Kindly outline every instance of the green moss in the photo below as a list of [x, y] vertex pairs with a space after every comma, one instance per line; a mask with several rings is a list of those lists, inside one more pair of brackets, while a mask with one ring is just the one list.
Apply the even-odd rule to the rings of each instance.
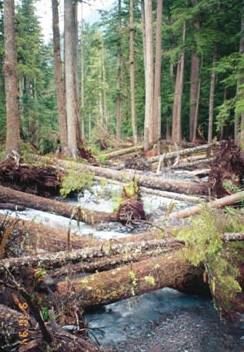
[[78, 192], [84, 189], [88, 189], [92, 186], [94, 178], [94, 174], [90, 172], [84, 172], [82, 173], [75, 170], [70, 170], [68, 174], [63, 177], [62, 183], [60, 192], [61, 196], [66, 197], [71, 193], [74, 192]]
[[236, 294], [242, 290], [237, 280], [238, 274], [238, 270], [234, 264], [233, 257], [229, 252], [221, 239], [221, 232], [218, 226], [218, 222], [216, 220], [216, 215], [208, 209], [203, 207], [201, 214], [192, 220], [191, 226], [178, 232], [177, 238], [184, 241], [186, 245], [184, 252], [185, 257], [194, 265], [204, 264], [207, 272], [210, 286], [213, 296], [218, 297], [222, 305], [227, 307]]

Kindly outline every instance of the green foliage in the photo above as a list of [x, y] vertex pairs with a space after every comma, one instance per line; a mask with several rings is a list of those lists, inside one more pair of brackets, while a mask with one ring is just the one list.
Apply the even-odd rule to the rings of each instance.
[[71, 193], [73, 192], [77, 192], [81, 191], [85, 189], [89, 189], [92, 185], [94, 180], [94, 175], [90, 172], [85, 172], [81, 173], [75, 170], [70, 170], [67, 175], [65, 175], [62, 181], [62, 184], [60, 192], [61, 196], [66, 197]]
[[240, 285], [237, 280], [238, 270], [228, 258], [226, 254], [226, 249], [221, 239], [221, 233], [216, 222], [216, 217], [214, 213], [203, 207], [201, 214], [192, 220], [191, 226], [180, 231], [177, 236], [178, 239], [185, 241], [186, 247], [184, 254], [189, 261], [194, 265], [204, 264], [208, 275], [213, 296], [221, 297], [221, 300], [224, 305], [228, 305], [235, 294], [241, 291]]

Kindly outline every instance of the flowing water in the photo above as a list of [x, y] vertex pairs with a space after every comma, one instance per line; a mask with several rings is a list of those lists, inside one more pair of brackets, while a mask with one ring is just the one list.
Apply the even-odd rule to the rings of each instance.
[[[243, 326], [231, 327], [221, 322], [211, 300], [206, 298], [181, 294], [177, 291], [166, 288], [157, 291], [108, 305], [102, 309], [85, 315], [89, 324], [91, 337], [110, 350], [122, 352], [230, 352], [244, 352], [244, 315], [243, 318]], [[11, 213], [11, 215], [26, 219], [30, 219], [54, 227], [71, 228], [79, 235], [90, 234], [100, 238], [113, 238], [125, 236], [132, 230], [120, 224], [104, 224], [94, 227], [52, 214], [34, 210], [28, 209], [23, 212]], [[90, 191], [86, 190], [75, 199], [68, 200], [72, 203], [86, 208], [110, 212], [116, 207], [121, 191], [121, 184], [108, 184], [102, 186], [98, 184], [94, 185]], [[154, 195], [142, 194], [142, 198], [147, 215], [153, 220], [163, 215], [168, 208], [180, 209], [190, 205], [186, 203]]]

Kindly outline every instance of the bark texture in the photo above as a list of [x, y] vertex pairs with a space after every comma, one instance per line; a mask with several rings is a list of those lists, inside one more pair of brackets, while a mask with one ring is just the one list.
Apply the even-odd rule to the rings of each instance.
[[134, 170], [127, 170], [121, 171], [105, 168], [92, 166], [88, 165], [80, 164], [70, 161], [59, 160], [55, 161], [61, 166], [68, 169], [71, 168], [82, 171], [90, 171], [96, 175], [94, 176], [99, 176], [105, 178], [122, 182], [130, 182], [136, 179], [139, 185], [149, 188], [188, 194], [196, 194], [207, 195], [208, 193], [207, 185], [203, 183], [199, 182], [197, 183], [186, 181], [173, 180], [155, 176], [146, 176], [138, 171], [136, 175]]
[[154, 83], [153, 60], [153, 38], [152, 15], [152, 0], [144, 0], [145, 8], [145, 61], [146, 59], [145, 66], [145, 109], [144, 132], [144, 150], [148, 150], [150, 146], [153, 141], [153, 93]]
[[154, 143], [160, 140], [161, 136], [161, 111], [160, 107], [161, 103], [161, 71], [162, 49], [162, 21], [163, 15], [162, 17], [163, 7], [163, 0], [157, 0], [157, 10], [156, 33], [156, 41], [155, 60], [154, 83], [154, 110], [153, 115], [154, 119], [152, 128], [153, 138]]
[[133, 139], [135, 146], [137, 143], [137, 126], [136, 115], [135, 94], [135, 50], [134, 46], [135, 34], [134, 11], [134, 0], [130, 0], [130, 21], [129, 26], [130, 36], [129, 41], [130, 39], [130, 59], [129, 57], [130, 65], [130, 94], [131, 102], [130, 100], [131, 106], [131, 119], [133, 135]]
[[186, 292], [192, 292], [196, 290], [202, 293], [204, 285], [202, 285], [202, 269], [193, 267], [184, 260], [180, 252], [174, 252], [146, 260], [137, 263], [122, 267], [109, 271], [96, 274], [83, 278], [78, 278], [68, 283], [64, 281], [57, 284], [57, 293], [64, 297], [69, 294], [71, 286], [74, 296], [78, 299], [81, 306], [85, 308], [103, 305], [110, 303], [136, 295], [141, 294], [165, 287], [169, 287]]
[[6, 152], [17, 151], [19, 150], [20, 134], [20, 123], [19, 102], [19, 98], [17, 76], [17, 62], [16, 49], [15, 26], [15, 5], [14, 0], [4, 0], [4, 49], [5, 53], [4, 62], [5, 95], [6, 97], [6, 117], [7, 121], [6, 140]]
[[72, 1], [68, 0], [64, 0], [64, 32], [65, 54], [65, 84], [66, 102], [67, 124], [67, 133], [68, 147], [70, 155], [75, 158], [77, 157], [78, 149], [78, 145], [79, 141], [77, 137], [79, 129], [78, 120], [79, 122], [79, 113], [77, 92], [76, 65], [77, 54], [75, 46], [75, 35], [76, 31], [75, 24], [75, 16]]
[[208, 143], [211, 143], [213, 138], [213, 128], [214, 110], [214, 103], [215, 93], [216, 75], [215, 69], [216, 63], [217, 54], [216, 47], [214, 50], [212, 66], [212, 70], [211, 77], [210, 86], [209, 105], [209, 112], [208, 131]]
[[112, 214], [103, 212], [93, 211], [85, 209], [80, 208], [67, 203], [46, 198], [18, 191], [12, 190], [12, 189], [0, 186], [0, 201], [4, 201], [9, 202], [34, 209], [40, 210], [56, 214], [81, 221], [91, 224], [102, 222], [111, 221], [116, 221], [117, 218], [116, 214]]
[[[206, 204], [207, 207], [212, 208], [222, 208], [226, 206], [228, 206], [241, 202], [244, 198], [244, 191], [243, 191], [215, 200], [210, 202]], [[184, 218], [192, 216], [197, 214], [201, 212], [202, 208], [202, 205], [197, 205], [190, 208], [185, 209], [180, 211], [174, 212], [170, 214], [170, 218]]]
[[[173, 105], [172, 126], [172, 142], [179, 144], [181, 143], [182, 135], [181, 116], [182, 102], [182, 98], [184, 82], [184, 71], [185, 55], [185, 51], [183, 47], [177, 66], [177, 70], [175, 86], [174, 101]], [[185, 41], [186, 30], [186, 26], [184, 23], [183, 30], [183, 37], [182, 42], [184, 47]]]
[[67, 123], [66, 119], [65, 98], [65, 91], [63, 75], [61, 56], [60, 45], [60, 38], [59, 19], [58, 0], [52, 0], [52, 15], [53, 37], [53, 47], [54, 51], [55, 69], [56, 96], [58, 113], [59, 123], [59, 132], [60, 140], [61, 152], [65, 151], [67, 147]]

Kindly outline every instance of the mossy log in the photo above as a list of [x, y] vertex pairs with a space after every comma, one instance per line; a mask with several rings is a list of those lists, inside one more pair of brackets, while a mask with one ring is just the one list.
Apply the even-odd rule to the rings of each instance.
[[85, 209], [80, 207], [75, 206], [71, 204], [30, 194], [14, 190], [4, 187], [0, 186], [0, 202], [8, 202], [34, 209], [41, 210], [45, 212], [55, 213], [55, 214], [74, 219], [90, 224], [95, 224], [95, 223], [116, 221], [117, 219], [116, 214], [109, 213]]
[[61, 166], [65, 169], [71, 169], [76, 170], [82, 172], [92, 172], [95, 176], [99, 176], [105, 178], [118, 181], [125, 183], [130, 182], [136, 179], [139, 185], [147, 188], [156, 189], [179, 193], [189, 194], [208, 195], [208, 188], [206, 183], [177, 180], [163, 178], [162, 176], [146, 175], [139, 171], [135, 172], [135, 170], [125, 170], [121, 171], [102, 167], [97, 167], [78, 163], [74, 161], [70, 161], [58, 159], [56, 159], [54, 163]]
[[87, 308], [106, 304], [155, 290], [160, 288], [167, 287], [173, 288], [180, 291], [200, 293], [208, 292], [208, 287], [202, 282], [203, 274], [203, 269], [194, 267], [187, 262], [183, 257], [181, 250], [179, 250], [159, 256], [104, 272], [94, 274], [84, 278], [79, 278], [67, 281], [62, 281], [57, 284], [57, 292], [61, 297], [65, 297], [73, 292], [73, 297], [77, 299], [83, 308]]
[[120, 255], [125, 257], [129, 255], [134, 251], [135, 254], [141, 254], [153, 249], [157, 255], [157, 249], [169, 249], [171, 250], [182, 246], [182, 242], [175, 240], [149, 240], [151, 241], [132, 242], [128, 243], [114, 244], [108, 242], [105, 246], [104, 242], [100, 247], [86, 248], [80, 250], [66, 251], [61, 251], [54, 253], [48, 253], [31, 256], [26, 256], [18, 258], [8, 258], [0, 260], [0, 273], [5, 271], [7, 269], [12, 272], [17, 272], [26, 267], [30, 267], [32, 268], [39, 267], [47, 269], [52, 268], [60, 267], [68, 263], [86, 262], [90, 262], [95, 259], [99, 258], [110, 257], [116, 255]]
[[[35, 320], [27, 314], [22, 313], [12, 309], [0, 303], [0, 347], [5, 351], [44, 351], [48, 348], [43, 339], [41, 331]], [[86, 339], [72, 335], [55, 324], [46, 324], [46, 327], [52, 337], [52, 341], [49, 345], [49, 349], [56, 352], [78, 352], [82, 351], [91, 352], [97, 352], [101, 350], [96, 346]]]

